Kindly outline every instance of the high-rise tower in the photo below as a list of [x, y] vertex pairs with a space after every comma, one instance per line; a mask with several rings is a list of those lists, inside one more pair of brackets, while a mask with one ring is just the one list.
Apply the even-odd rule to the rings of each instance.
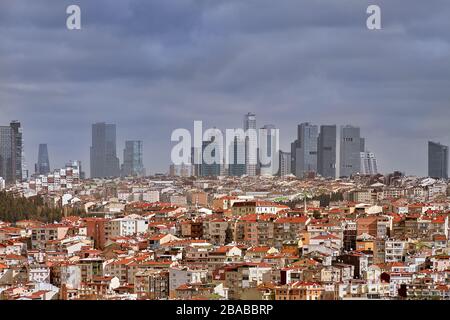
[[123, 152], [123, 157], [122, 174], [125, 176], [134, 176], [141, 177], [145, 176], [145, 171], [143, 163], [143, 141], [125, 141], [125, 148]]
[[21, 125], [19, 121], [12, 121], [9, 126], [0, 126], [0, 176], [5, 180], [6, 184], [12, 184], [22, 180], [23, 145]]
[[92, 145], [90, 151], [90, 156], [91, 178], [117, 177], [120, 176], [120, 171], [119, 160], [116, 154], [116, 124], [96, 123], [92, 125]]
[[317, 150], [318, 128], [317, 126], [307, 122], [298, 125], [297, 135], [297, 139], [291, 145], [291, 152], [292, 162], [291, 166], [293, 174], [300, 178], [304, 178], [305, 174], [317, 171]]
[[35, 171], [37, 174], [44, 175], [48, 174], [50, 171], [50, 165], [47, 144], [39, 144], [38, 156], [38, 160], [35, 166]]
[[329, 178], [336, 178], [336, 159], [337, 129], [336, 125], [322, 125], [320, 128], [320, 132], [318, 137], [317, 148], [317, 171], [322, 177]]
[[433, 178], [444, 179], [448, 179], [448, 146], [443, 145], [435, 142], [429, 141], [428, 144], [428, 176]]
[[244, 117], [244, 131], [250, 130], [254, 130], [254, 134], [247, 134], [245, 141], [245, 156], [246, 174], [250, 176], [256, 176], [257, 160], [257, 146], [256, 123], [256, 114], [248, 112]]
[[364, 144], [361, 140], [360, 133], [360, 128], [348, 125], [341, 127], [340, 146], [340, 177], [348, 177], [361, 171], [361, 157], [360, 152], [363, 152], [365, 150], [361, 150]]

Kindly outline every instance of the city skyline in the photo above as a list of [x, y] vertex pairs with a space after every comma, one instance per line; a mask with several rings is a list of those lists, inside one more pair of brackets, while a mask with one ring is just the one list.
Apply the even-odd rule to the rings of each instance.
[[[300, 165], [307, 158], [311, 160], [307, 168], [298, 177], [305, 177], [307, 173], [315, 172], [326, 178], [334, 178], [333, 172], [337, 177], [349, 177], [352, 173], [369, 174], [389, 174], [380, 170], [375, 153], [366, 148], [366, 138], [360, 136], [361, 127], [350, 125], [316, 125], [309, 122], [297, 124], [297, 133], [299, 137], [292, 142], [289, 151], [279, 149], [280, 154], [277, 158], [279, 163], [281, 154], [290, 154], [289, 168], [295, 176], [295, 159], [292, 155], [293, 150], [302, 150], [299, 138], [308, 140], [308, 156], [298, 154]], [[167, 162], [166, 170], [147, 173], [144, 163], [143, 141], [126, 139], [124, 145], [123, 152], [117, 152], [117, 144], [116, 123], [108, 124], [104, 122], [97, 122], [90, 125], [92, 130], [90, 151], [93, 158], [88, 162], [90, 167], [95, 166], [95, 151], [93, 154], [93, 145], [101, 145], [105, 154], [104, 163], [108, 162], [114, 167], [103, 169], [114, 174], [93, 174], [89, 171], [86, 177], [95, 178], [129, 176], [142, 176], [154, 174], [171, 174], [172, 161]], [[49, 162], [49, 156], [47, 144], [40, 142], [37, 162], [33, 173], [28, 170], [29, 164], [27, 160], [26, 153], [21, 144], [22, 160], [21, 164], [22, 170], [22, 176], [24, 180], [34, 174], [47, 174], [52, 172]], [[242, 166], [231, 163], [246, 155], [232, 156], [229, 165], [220, 165], [213, 175], [222, 175], [239, 176], [246, 173], [245, 164], [239, 169], [235, 168]], [[430, 173], [430, 160], [433, 156], [430, 150], [430, 145], [447, 149], [449, 147], [436, 142], [428, 141], [428, 147], [427, 174], [421, 176], [433, 177]], [[230, 157], [233, 153], [245, 153], [245, 142], [240, 142], [243, 145], [236, 150], [236, 141], [229, 146]], [[23, 129], [19, 121], [13, 120], [9, 126], [18, 126], [20, 143], [25, 140], [22, 133]], [[264, 175], [259, 159], [256, 168], [256, 175]], [[252, 128], [256, 126], [256, 114], [248, 113], [244, 116], [245, 120], [250, 114], [254, 118]], [[276, 129], [275, 125], [265, 125], [260, 128], [270, 130]], [[46, 167], [44, 173], [38, 170], [40, 161]], [[342, 160], [347, 158], [350, 164], [351, 169], [345, 169], [345, 162]], [[434, 178], [447, 178], [446, 174], [440, 175], [434, 174]], [[208, 145], [209, 140], [205, 140], [202, 147], [203, 151]], [[395, 171], [399, 171], [411, 175], [419, 176], [400, 169]], [[223, 135], [222, 129], [216, 127], [208, 129], [219, 130]], [[273, 175], [278, 175], [280, 169], [273, 171]], [[12, 130], [7, 126], [2, 126], [3, 130]], [[189, 169], [190, 174], [195, 175], [194, 170]], [[444, 169], [438, 169], [447, 172], [447, 164]], [[272, 139], [267, 136], [269, 145]], [[309, 149], [313, 150], [313, 159]], [[199, 176], [206, 176], [200, 171]], [[340, 133], [338, 137], [337, 133], [338, 126]], [[349, 154], [346, 148], [352, 149]], [[221, 156], [225, 157], [224, 149]], [[324, 165], [328, 170], [324, 171]], [[320, 149], [325, 156], [321, 155]], [[119, 154], [123, 155], [119, 159]], [[192, 155], [188, 158], [192, 160]], [[63, 163], [67, 165], [67, 160]], [[200, 166], [205, 166], [204, 162]], [[244, 120], [244, 128], [246, 124]]]
[[[84, 16], [82, 31], [70, 32], [62, 25], [67, 4], [50, 1], [22, 4], [18, 2], [0, 4], [0, 28], [8, 31], [1, 35], [5, 49], [0, 51], [0, 96], [4, 121], [19, 119], [24, 129], [26, 159], [30, 170], [37, 161], [36, 146], [40, 143], [48, 143], [52, 165], [62, 168], [67, 158], [78, 158], [84, 163], [89, 163], [89, 125], [97, 120], [118, 124], [118, 146], [122, 147], [126, 139], [142, 139], [147, 150], [159, 150], [152, 158], [146, 157], [145, 167], [151, 172], [166, 172], [170, 156], [170, 132], [176, 128], [190, 128], [193, 121], [201, 118], [208, 126], [235, 127], [242, 122], [239, 118], [244, 111], [251, 110], [263, 121], [282, 129], [281, 150], [288, 151], [298, 123], [350, 123], [364, 128], [364, 136], [370, 137], [372, 151], [376, 153], [381, 172], [400, 170], [423, 176], [427, 174], [427, 152], [417, 152], [431, 139], [450, 145], [450, 132], [445, 121], [448, 115], [450, 66], [446, 62], [450, 54], [448, 33], [450, 5], [444, 1], [409, 4], [405, 7], [392, 1], [378, 1], [383, 10], [383, 31], [369, 32], [365, 25], [367, 3], [363, 1], [346, 4], [330, 1], [313, 2], [281, 1], [275, 10], [264, 0], [256, 12], [250, 4], [233, 1], [206, 4], [191, 2], [185, 5], [158, 0], [151, 3], [123, 1], [119, 4], [102, 5], [103, 1], [94, 4], [81, 0]], [[24, 30], [23, 21], [34, 28]], [[130, 54], [128, 47], [136, 48]]]

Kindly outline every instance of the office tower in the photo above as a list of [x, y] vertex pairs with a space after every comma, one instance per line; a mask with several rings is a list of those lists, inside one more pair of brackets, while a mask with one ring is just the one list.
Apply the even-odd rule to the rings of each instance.
[[318, 137], [317, 148], [317, 171], [322, 177], [329, 178], [336, 178], [336, 159], [337, 129], [336, 125], [322, 125], [320, 128], [320, 132]]
[[360, 152], [364, 152], [366, 151], [365, 144], [365, 138], [360, 137]]
[[245, 154], [246, 174], [249, 176], [256, 176], [257, 160], [257, 147], [256, 124], [256, 115], [249, 112], [244, 117], [244, 131], [247, 132], [247, 130], [253, 130], [254, 134], [247, 134], [245, 142]]
[[240, 137], [235, 137], [232, 143], [228, 146], [229, 150], [229, 160], [228, 158], [229, 167], [228, 174], [231, 176], [241, 176], [246, 174], [245, 153], [245, 141], [238, 138]]
[[359, 173], [361, 169], [361, 155], [360, 155], [362, 144], [360, 134], [360, 128], [348, 125], [341, 127], [340, 144], [340, 177], [349, 177], [354, 174]]
[[307, 122], [298, 125], [297, 135], [297, 139], [291, 145], [291, 154], [292, 162], [291, 167], [293, 172], [297, 177], [302, 178], [307, 174], [313, 172], [317, 172], [317, 149], [318, 127]]
[[92, 145], [90, 150], [90, 154], [91, 178], [117, 177], [120, 176], [120, 171], [119, 160], [116, 154], [116, 124], [97, 123], [92, 125]]
[[295, 140], [295, 141], [291, 143], [291, 153], [290, 151], [291, 157], [291, 173], [296, 176], [297, 176], [296, 169], [296, 153], [297, 147], [299, 144], [298, 140]]
[[21, 181], [23, 178], [22, 174], [24, 166], [23, 165], [23, 136], [20, 122], [16, 121], [12, 121], [10, 124], [12, 135], [12, 147], [13, 145], [12, 158], [13, 172], [15, 177], [15, 181]]
[[20, 122], [16, 121], [12, 121], [9, 126], [0, 126], [0, 176], [4, 179], [6, 184], [12, 184], [16, 182], [20, 182], [22, 180], [23, 168], [22, 164], [23, 154], [23, 149], [22, 132]]
[[374, 153], [369, 151], [363, 151], [365, 152], [360, 152], [361, 162], [360, 166], [361, 170], [361, 174], [366, 175], [374, 175], [378, 174], [377, 163], [376, 158]]
[[443, 145], [435, 142], [429, 141], [428, 144], [428, 176], [433, 178], [440, 179], [448, 179], [448, 146]]
[[48, 151], [47, 144], [39, 144], [38, 155], [38, 160], [35, 166], [35, 173], [39, 175], [45, 175], [49, 173], [50, 171], [50, 167]]
[[125, 176], [132, 176], [141, 177], [145, 176], [145, 171], [143, 163], [143, 141], [125, 141], [125, 148], [123, 152], [123, 157], [122, 174]]
[[291, 154], [290, 152], [286, 152], [280, 151], [279, 154], [279, 176], [283, 177], [284, 176], [291, 174]]
[[265, 125], [261, 128], [258, 140], [259, 141], [258, 156], [258, 160], [259, 170], [261, 175], [276, 175], [279, 170], [279, 142], [278, 131], [274, 125]]
[[[202, 159], [201, 172], [201, 176], [218, 176], [221, 174], [221, 170], [223, 157], [223, 149], [218, 142], [216, 145], [214, 134], [210, 136], [206, 138], [208, 139], [202, 142], [202, 152], [203, 156]], [[214, 146], [211, 146], [212, 149], [208, 152], [209, 148], [205, 153], [205, 149], [211, 144], [214, 144]]]

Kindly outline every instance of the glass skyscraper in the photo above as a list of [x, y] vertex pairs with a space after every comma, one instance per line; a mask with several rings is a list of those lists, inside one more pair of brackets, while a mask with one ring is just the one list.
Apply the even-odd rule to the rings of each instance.
[[91, 178], [117, 177], [120, 176], [120, 169], [119, 160], [116, 153], [116, 124], [97, 123], [92, 125], [92, 145], [90, 151], [90, 162]]
[[35, 170], [36, 173], [41, 175], [45, 175], [49, 173], [50, 171], [50, 165], [47, 144], [39, 144], [38, 157], [38, 162], [36, 163]]
[[279, 154], [279, 172], [278, 174], [283, 177], [284, 176], [291, 174], [291, 154], [290, 152], [286, 152], [280, 151]]
[[22, 132], [20, 123], [16, 121], [12, 121], [9, 126], [0, 126], [0, 175], [8, 185], [22, 180], [22, 169], [23, 149]]
[[337, 133], [337, 129], [336, 125], [322, 125], [320, 128], [320, 132], [318, 137], [317, 148], [317, 171], [322, 177], [329, 178], [336, 178], [336, 155]]
[[251, 134], [246, 137], [245, 144], [245, 154], [246, 174], [249, 176], [256, 176], [257, 160], [257, 147], [256, 124], [256, 114], [248, 112], [244, 117], [244, 131], [251, 129], [255, 130], [255, 135], [251, 135]]
[[360, 152], [364, 152], [365, 151], [360, 149], [364, 147], [364, 143], [365, 142], [361, 141], [360, 132], [360, 128], [348, 125], [341, 127], [340, 146], [340, 170], [339, 177], [348, 177], [361, 171], [361, 156]]
[[244, 140], [235, 137], [233, 142], [230, 143], [229, 148], [229, 176], [241, 176], [246, 173], [245, 154], [245, 144]]
[[428, 144], [428, 176], [433, 178], [442, 179], [448, 179], [448, 146], [443, 145], [435, 142], [429, 141]]
[[279, 170], [279, 142], [278, 131], [274, 125], [269, 124], [263, 126], [259, 134], [258, 147], [258, 160], [260, 175], [276, 175]]
[[145, 171], [143, 163], [143, 141], [125, 141], [125, 148], [123, 152], [123, 159], [122, 174], [125, 176], [134, 176], [141, 177], [145, 176]]
[[378, 171], [376, 157], [374, 153], [369, 151], [363, 151], [365, 152], [360, 152], [361, 160], [361, 174], [366, 175], [373, 175], [378, 174]]
[[313, 125], [307, 122], [298, 125], [297, 139], [291, 145], [291, 151], [292, 163], [291, 165], [292, 173], [296, 175], [297, 177], [302, 178], [308, 173], [315, 172], [317, 171], [317, 149], [318, 129], [317, 125]]
[[201, 168], [201, 176], [221, 176], [221, 171], [223, 159], [223, 147], [220, 143], [215, 141], [216, 137], [210, 131], [210, 136], [206, 137], [208, 138], [202, 142], [202, 155], [203, 153]]

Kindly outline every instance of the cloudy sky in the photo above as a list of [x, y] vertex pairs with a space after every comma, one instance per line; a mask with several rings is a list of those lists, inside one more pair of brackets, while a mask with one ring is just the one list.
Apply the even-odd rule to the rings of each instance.
[[[399, 0], [189, 0], [69, 0], [0, 0], [0, 125], [8, 124], [13, 119], [21, 120], [24, 128], [25, 156], [30, 171], [35, 165], [39, 143], [48, 143], [52, 167], [62, 166], [68, 159], [81, 159], [88, 172], [91, 123], [102, 121], [117, 124], [119, 158], [126, 139], [144, 139], [145, 161], [148, 172], [167, 172], [171, 147], [170, 134], [176, 128], [193, 128], [193, 120], [203, 120], [206, 127], [232, 128], [242, 126], [243, 113], [256, 112], [258, 128], [270, 122], [280, 128], [282, 148], [287, 151], [295, 135], [297, 123], [309, 121], [318, 124], [359, 125], [370, 150], [376, 153], [381, 171], [401, 170], [411, 174], [426, 175], [428, 139], [450, 144], [450, 2], [446, 0], [411, 1]], [[66, 6], [78, 4], [82, 11], [82, 31], [69, 31], [66, 27]], [[378, 4], [382, 10], [382, 30], [370, 31], [366, 28], [366, 10], [369, 4]]]

